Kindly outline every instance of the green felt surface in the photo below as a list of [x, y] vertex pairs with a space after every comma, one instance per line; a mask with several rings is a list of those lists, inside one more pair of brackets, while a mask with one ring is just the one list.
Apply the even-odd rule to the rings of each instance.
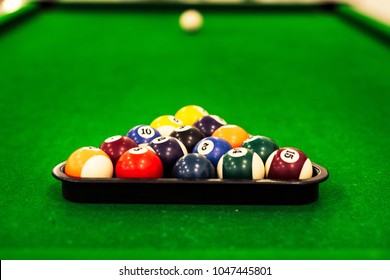
[[[180, 9], [68, 9], [61, 6], [39, 12], [17, 25], [1, 30], [0, 39], [0, 133], [2, 137], [0, 169], [1, 204], [0, 259], [94, 259], [328, 259], [390, 259], [390, 192], [388, 140], [389, 136], [390, 48], [366, 32], [346, 21], [336, 13], [319, 9], [282, 11], [274, 10], [221, 10], [204, 8], [205, 26], [199, 34], [187, 35], [176, 26]], [[233, 123], [245, 127], [250, 133], [270, 136], [281, 146], [294, 146], [306, 152], [312, 160], [328, 169], [331, 177], [320, 186], [320, 200], [310, 205], [297, 206], [76, 204], [64, 200], [61, 195], [61, 184], [51, 176], [51, 169], [79, 147], [90, 145], [98, 146], [106, 137], [125, 133], [133, 126], [151, 121], [161, 114], [174, 114], [181, 106], [197, 104]]]

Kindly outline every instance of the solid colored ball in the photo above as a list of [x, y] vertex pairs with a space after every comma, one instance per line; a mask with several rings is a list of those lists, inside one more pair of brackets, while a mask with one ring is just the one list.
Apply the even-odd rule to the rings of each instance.
[[163, 177], [163, 166], [162, 162], [156, 153], [146, 148], [141, 147], [137, 147], [129, 150], [124, 153], [119, 159], [116, 165], [115, 171], [116, 177], [121, 178], [150, 178], [154, 179]]
[[232, 149], [231, 145], [225, 140], [221, 138], [213, 137], [207, 137], [203, 139], [194, 147], [193, 152], [201, 154], [211, 161], [215, 168], [216, 167], [221, 157], [230, 150]]
[[160, 136], [152, 141], [148, 144], [148, 148], [151, 148], [158, 155], [161, 160], [163, 164], [164, 172], [164, 177], [172, 177], [172, 170], [174, 165], [177, 161], [179, 159], [183, 156], [187, 154], [187, 150], [183, 143], [177, 139], [173, 137], [167, 136]]
[[313, 169], [312, 164], [309, 158], [301, 151], [295, 148], [280, 148], [272, 153], [268, 158], [265, 165], [266, 169], [266, 177], [270, 179], [283, 179], [287, 180], [292, 179], [308, 179], [312, 177]]
[[233, 149], [241, 146], [244, 141], [249, 138], [249, 134], [242, 128], [236, 125], [226, 125], [218, 128], [212, 135], [213, 136], [218, 137], [224, 139], [229, 142]]
[[113, 136], [108, 138], [100, 145], [100, 149], [104, 151], [111, 159], [114, 166], [121, 155], [128, 150], [132, 148], [137, 147], [137, 143], [128, 137], [117, 135], [118, 136]]
[[179, 159], [176, 163], [173, 169], [172, 174], [174, 178], [189, 179], [206, 179], [215, 178], [216, 174], [215, 169], [211, 162], [203, 155], [191, 153], [191, 154], [186, 155]]
[[175, 117], [181, 120], [184, 124], [185, 125], [192, 125], [202, 117], [208, 115], [209, 115], [207, 111], [201, 107], [199, 106], [193, 105], [189, 105], [184, 107], [183, 107], [176, 112]]
[[217, 129], [222, 126], [227, 124], [225, 120], [224, 120], [218, 116], [214, 115], [209, 115], [201, 118], [196, 122], [194, 123], [194, 127], [198, 128], [203, 134], [207, 137], [211, 136], [214, 132]]
[[235, 148], [231, 150], [221, 157], [220, 161], [218, 162], [217, 169], [218, 177], [221, 179], [263, 179], [265, 172], [264, 164], [259, 155], [255, 153], [250, 150], [240, 147], [242, 148]]
[[172, 133], [174, 129], [183, 125], [184, 125], [182, 121], [171, 115], [164, 115], [154, 119], [150, 125], [150, 126], [154, 128], [163, 136], [168, 136]]
[[81, 178], [111, 178], [113, 175], [113, 171], [114, 169], [113, 164], [109, 156], [105, 152], [98, 148], [92, 147], [82, 147], [71, 154], [66, 162], [65, 167], [65, 174], [72, 177]]
[[162, 135], [155, 129], [152, 127], [148, 125], [139, 125], [134, 127], [125, 135], [137, 143], [137, 145], [141, 146], [145, 146], [154, 139]]
[[185, 146], [187, 150], [187, 151], [191, 152], [197, 143], [204, 138], [205, 138], [205, 136], [201, 131], [194, 127], [189, 125], [185, 125], [187, 126], [182, 126], [177, 128], [172, 132], [170, 136], [176, 138], [182, 142]]
[[242, 147], [249, 149], [256, 153], [260, 156], [264, 163], [265, 163], [268, 158], [273, 152], [279, 148], [275, 141], [270, 138], [263, 136], [251, 136], [251, 137], [247, 139], [243, 142]]
[[187, 32], [195, 32], [200, 30], [203, 25], [203, 17], [199, 11], [192, 9], [183, 12], [180, 16], [179, 20], [179, 24], [182, 29]]

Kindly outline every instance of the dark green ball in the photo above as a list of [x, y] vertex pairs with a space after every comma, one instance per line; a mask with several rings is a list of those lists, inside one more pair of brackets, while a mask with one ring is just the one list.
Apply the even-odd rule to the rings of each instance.
[[275, 141], [270, 138], [263, 136], [253, 136], [244, 141], [244, 142], [242, 146], [243, 147], [248, 149], [251, 150], [259, 155], [263, 161], [265, 163], [269, 156], [275, 151], [279, 148]]
[[260, 156], [248, 149], [240, 147], [232, 149], [223, 156], [218, 163], [217, 168], [218, 177], [221, 179], [263, 179], [265, 171], [264, 164], [261, 159]]

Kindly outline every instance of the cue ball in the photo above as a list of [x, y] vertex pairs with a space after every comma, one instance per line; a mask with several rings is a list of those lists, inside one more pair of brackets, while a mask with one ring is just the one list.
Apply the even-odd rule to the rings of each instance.
[[192, 9], [184, 11], [180, 16], [179, 21], [179, 23], [180, 27], [185, 31], [191, 33], [195, 32], [199, 30], [200, 30], [203, 25], [203, 17], [199, 11]]
[[268, 158], [265, 165], [266, 171], [266, 178], [273, 179], [282, 179], [286, 180], [295, 179], [308, 179], [312, 177], [313, 168], [310, 159], [301, 151], [295, 148], [280, 148], [272, 153]]

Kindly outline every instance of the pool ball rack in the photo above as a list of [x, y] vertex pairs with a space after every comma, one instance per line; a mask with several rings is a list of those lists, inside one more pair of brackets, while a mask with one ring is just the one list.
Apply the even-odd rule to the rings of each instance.
[[269, 205], [301, 205], [315, 202], [319, 196], [319, 184], [327, 179], [329, 175], [327, 170], [321, 166], [313, 163], [313, 177], [305, 180], [273, 180], [269, 179], [253, 180], [243, 180], [213, 179], [193, 180], [169, 178], [152, 179], [90, 178], [75, 178], [67, 176], [64, 172], [65, 162], [61, 162], [52, 171], [52, 175], [62, 182], [62, 194], [64, 198], [70, 201], [82, 203], [123, 203], [146, 204], [236, 204]]

